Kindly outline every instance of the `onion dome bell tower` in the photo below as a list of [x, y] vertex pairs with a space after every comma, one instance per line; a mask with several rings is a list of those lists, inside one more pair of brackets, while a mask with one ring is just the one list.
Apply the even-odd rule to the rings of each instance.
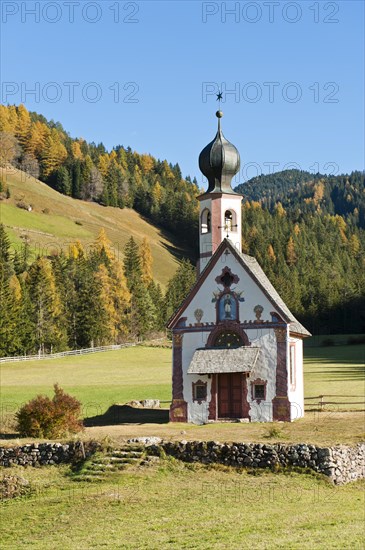
[[218, 121], [218, 130], [214, 140], [203, 149], [199, 157], [199, 167], [204, 176], [208, 179], [208, 190], [198, 197], [200, 204], [200, 219], [199, 223], [200, 239], [200, 252], [199, 271], [201, 272], [219, 245], [225, 238], [229, 238], [240, 252], [242, 247], [241, 222], [241, 206], [242, 196], [233, 190], [231, 184], [232, 179], [238, 172], [240, 168], [240, 156], [236, 147], [225, 138], [221, 129], [221, 120], [223, 113], [219, 110], [216, 114]]

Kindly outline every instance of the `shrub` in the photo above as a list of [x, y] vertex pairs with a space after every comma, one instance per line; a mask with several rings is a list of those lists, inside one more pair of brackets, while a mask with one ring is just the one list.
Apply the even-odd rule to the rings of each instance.
[[45, 396], [39, 395], [21, 408], [16, 414], [17, 424], [17, 429], [22, 436], [32, 437], [53, 438], [63, 437], [69, 433], [78, 433], [82, 428], [82, 423], [79, 418], [81, 411], [81, 403], [75, 398], [65, 393], [56, 383], [54, 386], [54, 395], [52, 399]]

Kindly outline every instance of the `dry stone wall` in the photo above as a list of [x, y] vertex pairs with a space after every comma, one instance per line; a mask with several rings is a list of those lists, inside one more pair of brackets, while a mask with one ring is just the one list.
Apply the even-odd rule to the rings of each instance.
[[[149, 454], [160, 455], [162, 450], [167, 454], [185, 462], [218, 463], [235, 467], [260, 468], [293, 467], [308, 468], [326, 476], [336, 484], [340, 485], [365, 477], [365, 442], [353, 447], [345, 446], [323, 447], [307, 444], [286, 445], [282, 444], [241, 443], [223, 444], [215, 441], [203, 442], [196, 441], [164, 442], [156, 438], [139, 438], [130, 441], [139, 443], [146, 446]], [[16, 465], [29, 466], [42, 466], [73, 462], [77, 460], [82, 460], [92, 455], [101, 446], [96, 442], [73, 442], [68, 444], [52, 443], [30, 444], [12, 448], [0, 447], [0, 466], [7, 467]]]
[[[237, 467], [259, 468], [292, 467], [309, 468], [328, 477], [336, 484], [340, 485], [365, 477], [365, 443], [352, 447], [345, 446], [327, 447], [319, 447], [307, 444], [288, 445], [278, 444], [262, 444], [244, 443], [222, 444], [214, 441], [206, 442], [192, 442], [183, 441], [179, 442], [164, 442], [160, 446], [166, 454], [187, 462], [217, 463]], [[153, 452], [158, 452], [159, 446], [153, 446]]]
[[17, 465], [26, 466], [41, 466], [58, 464], [63, 463], [69, 463], [86, 458], [95, 452], [99, 446], [96, 442], [89, 442], [85, 443], [79, 442], [73, 442], [68, 444], [52, 443], [29, 444], [17, 447], [9, 447], [11, 448], [0, 447], [0, 466], [8, 467]]

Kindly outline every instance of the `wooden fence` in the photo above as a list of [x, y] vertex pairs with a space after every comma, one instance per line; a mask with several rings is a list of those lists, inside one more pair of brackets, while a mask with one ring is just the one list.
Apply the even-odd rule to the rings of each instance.
[[48, 354], [25, 355], [21, 356], [5, 357], [0, 358], [0, 363], [10, 362], [27, 361], [39, 360], [48, 359], [53, 359], [67, 356], [82, 355], [91, 353], [102, 352], [117, 350], [122, 348], [135, 346], [139, 344], [139, 342], [134, 342], [132, 343], [127, 343], [116, 345], [102, 346], [61, 352]]
[[[305, 408], [311, 407], [312, 411], [314, 406], [317, 410], [323, 410], [326, 406], [331, 405], [363, 405], [365, 409], [365, 399], [364, 395], [357, 395], [353, 396], [347, 395], [318, 395], [320, 396], [308, 397], [304, 397], [305, 403]], [[348, 399], [361, 399], [361, 401], [348, 401]], [[341, 401], [337, 400], [338, 399], [347, 399], [347, 401]], [[332, 399], [337, 398], [334, 400]]]

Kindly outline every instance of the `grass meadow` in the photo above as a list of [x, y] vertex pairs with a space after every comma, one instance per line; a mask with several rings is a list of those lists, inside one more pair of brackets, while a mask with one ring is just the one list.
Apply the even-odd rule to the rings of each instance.
[[[365, 480], [338, 487], [334, 486], [325, 478], [314, 473], [287, 470], [277, 473], [236, 469], [217, 465], [184, 464], [170, 457], [148, 466], [133, 466], [98, 482], [76, 481], [69, 465], [38, 468], [15, 467], [3, 469], [2, 474], [20, 475], [30, 482], [30, 494], [1, 503], [0, 546], [5, 550], [32, 548], [48, 550], [58, 547], [65, 549], [181, 549], [286, 549], [295, 550], [362, 549], [364, 540], [364, 510]], [[56, 382], [83, 402], [85, 417], [106, 411], [110, 404], [145, 398], [170, 399], [171, 349], [136, 347], [116, 351], [76, 357], [1, 365], [1, 393], [4, 419], [9, 419], [19, 405], [39, 393], [51, 394], [52, 384]], [[346, 412], [332, 409], [323, 412], [313, 411], [294, 423], [252, 424], [226, 423], [195, 426], [184, 424], [129, 424], [86, 428], [81, 438], [105, 440], [114, 446], [131, 436], [158, 435], [167, 439], [213, 439], [222, 441], [311, 442], [320, 445], [339, 443], [355, 443], [364, 440], [364, 414], [360, 411]], [[361, 392], [364, 385], [363, 360], [364, 346], [306, 349], [305, 377], [307, 395]], [[26, 442], [8, 434], [12, 439], [3, 441], [7, 446]]]
[[291, 472], [276, 474], [264, 471], [254, 473], [222, 467], [211, 467], [179, 463], [171, 458], [149, 467], [133, 467], [107, 481], [90, 483], [73, 482], [68, 466], [35, 469], [11, 468], [11, 473], [27, 476], [34, 493], [2, 504], [1, 538], [3, 549], [25, 548], [50, 549], [56, 548], [85, 550], [97, 548], [142, 550], [165, 549], [254, 549], [306, 549], [310, 550], [333, 549], [362, 550], [364, 530], [364, 481], [338, 487], [334, 486], [319, 476]]
[[[134, 399], [138, 400], [152, 398], [166, 402], [161, 405], [167, 408], [171, 395], [171, 349], [138, 346], [110, 352], [37, 361], [0, 364], [0, 371], [2, 411], [2, 430], [9, 433], [14, 432], [13, 415], [21, 405], [39, 393], [51, 395], [53, 384], [57, 382], [63, 388], [82, 402], [84, 418], [103, 415], [112, 404], [122, 404]], [[180, 438], [199, 439], [277, 441], [296, 442], [305, 441], [319, 444], [344, 443], [355, 443], [364, 439], [364, 405], [329, 405], [322, 413], [317, 410], [307, 412], [304, 418], [289, 424], [279, 423], [267, 424], [256, 423], [248, 424], [223, 423], [198, 426], [187, 424], [163, 424], [141, 423], [114, 425], [102, 425], [86, 428], [83, 437], [101, 438], [107, 436], [117, 440], [138, 435], [160, 435], [166, 438], [176, 439]], [[365, 345], [326, 347], [305, 350], [305, 395], [310, 397], [322, 394], [363, 396], [365, 383], [364, 364]], [[345, 401], [342, 397], [334, 399]]]

